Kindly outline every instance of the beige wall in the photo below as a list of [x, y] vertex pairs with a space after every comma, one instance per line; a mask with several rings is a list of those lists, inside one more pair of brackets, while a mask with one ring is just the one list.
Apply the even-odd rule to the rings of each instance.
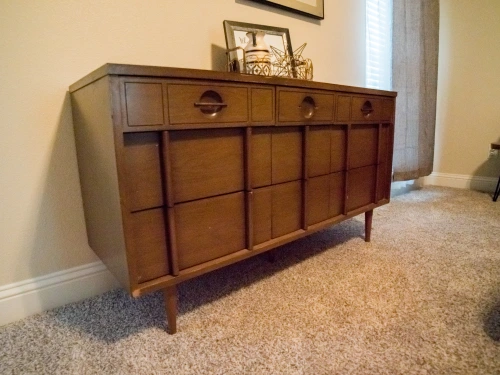
[[436, 139], [434, 172], [473, 176], [498, 177], [500, 170], [500, 158], [488, 160], [489, 143], [500, 140], [500, 0], [441, 0], [438, 96]]
[[141, 0], [61, 1], [0, 0], [0, 130], [0, 286], [70, 268], [98, 260], [87, 245], [78, 177], [70, 107], [67, 92], [69, 85], [106, 62], [157, 65], [220, 70], [224, 62], [223, 48], [225, 44], [222, 23], [224, 19], [286, 27], [290, 29], [293, 46], [309, 43], [304, 54], [315, 62], [315, 80], [352, 85], [364, 85], [364, 0], [325, 0], [325, 20], [321, 22], [244, 0]]

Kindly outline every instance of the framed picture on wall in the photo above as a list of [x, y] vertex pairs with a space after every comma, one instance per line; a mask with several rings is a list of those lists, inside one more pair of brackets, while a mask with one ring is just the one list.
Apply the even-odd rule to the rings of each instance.
[[288, 10], [318, 19], [324, 19], [324, 0], [251, 0], [253, 1], [277, 7]]

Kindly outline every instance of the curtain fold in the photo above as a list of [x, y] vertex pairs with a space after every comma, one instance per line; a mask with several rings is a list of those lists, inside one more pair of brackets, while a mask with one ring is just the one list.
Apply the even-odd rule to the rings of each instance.
[[438, 52], [439, 42], [439, 0], [393, 0], [393, 53], [392, 76], [392, 90], [397, 91], [395, 127], [394, 153], [393, 168], [395, 181], [411, 180], [428, 175], [432, 172], [433, 165], [436, 113]]

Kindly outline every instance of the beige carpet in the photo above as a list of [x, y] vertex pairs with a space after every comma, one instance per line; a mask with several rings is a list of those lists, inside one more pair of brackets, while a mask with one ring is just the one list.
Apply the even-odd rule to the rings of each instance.
[[425, 189], [392, 199], [392, 203], [375, 211], [371, 244], [363, 241], [363, 219], [358, 217], [302, 240], [276, 250], [276, 261], [270, 264], [263, 255], [188, 282], [180, 287], [179, 333], [171, 336], [164, 332], [162, 296], [157, 293], [135, 300], [119, 290], [55, 310], [0, 328], [0, 374], [371, 374], [500, 374], [500, 202], [494, 203], [489, 195], [475, 192], [438, 188]]

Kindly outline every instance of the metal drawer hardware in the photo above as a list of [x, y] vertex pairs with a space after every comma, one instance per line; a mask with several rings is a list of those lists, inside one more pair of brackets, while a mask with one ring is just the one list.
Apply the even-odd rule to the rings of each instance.
[[367, 100], [363, 105], [361, 108], [361, 112], [362, 112], [364, 117], [368, 118], [370, 115], [374, 110], [372, 105], [370, 101]]
[[222, 98], [217, 92], [210, 90], [203, 92], [199, 100], [199, 101], [194, 103], [194, 106], [199, 108], [202, 113], [208, 117], [214, 117], [224, 108], [228, 106], [228, 104], [223, 102]]
[[201, 102], [197, 102], [193, 104], [197, 107], [209, 106], [226, 107], [227, 107], [227, 104], [225, 103], [219, 103]]
[[315, 105], [315, 102], [313, 98], [309, 96], [306, 96], [299, 107], [301, 109], [301, 113], [304, 118], [309, 119], [313, 117], [315, 112], [319, 107]]

